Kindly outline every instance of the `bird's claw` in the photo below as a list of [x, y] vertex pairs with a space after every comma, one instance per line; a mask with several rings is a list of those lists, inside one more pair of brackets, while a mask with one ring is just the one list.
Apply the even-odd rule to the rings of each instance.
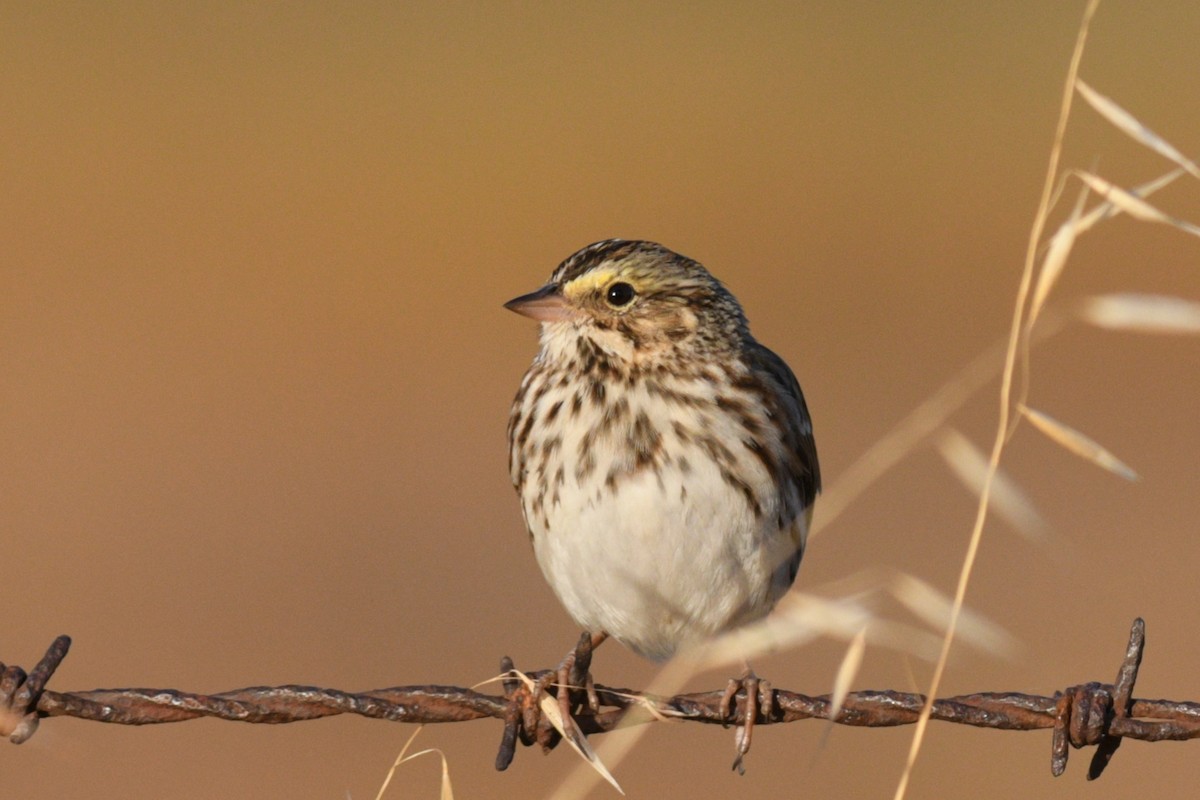
[[[561, 737], [554, 725], [542, 714], [541, 701], [544, 696], [551, 695], [555, 697], [561, 717], [565, 721], [571, 719], [573, 708], [586, 706], [593, 714], [599, 712], [599, 699], [589, 670], [593, 648], [605, 637], [584, 633], [577, 644], [555, 669], [539, 674], [531, 686], [516, 678], [512, 660], [505, 656], [501, 662], [501, 671], [508, 676], [504, 681], [505, 695], [509, 702], [505, 717], [505, 728], [496, 762], [496, 770], [505, 770], [514, 758], [517, 739], [527, 747], [538, 742], [546, 753], [556, 746]], [[584, 697], [577, 702], [576, 698], [582, 690]]]
[[[728, 722], [732, 716], [737, 725], [735, 736], [735, 746], [736, 756], [732, 766], [740, 775], [745, 773], [744, 758], [751, 748], [752, 734], [755, 724], [760, 718], [765, 721], [770, 719], [775, 712], [774, 693], [769, 682], [761, 679], [751, 670], [747, 669], [739, 678], [730, 679], [720, 702], [719, 710], [722, 720]], [[736, 702], [739, 693], [744, 693], [745, 702], [739, 715]]]
[[569, 718], [572, 706], [572, 694], [582, 690], [585, 696], [584, 700], [589, 711], [594, 714], [599, 712], [599, 700], [590, 671], [590, 665], [594, 647], [602, 641], [604, 637], [584, 632], [573, 650], [569, 652], [557, 669], [557, 677], [560, 690], [557, 695], [564, 719]]
[[529, 747], [536, 742], [540, 743], [545, 751], [556, 745], [556, 732], [540, 713], [539, 700], [549, 679], [554, 677], [554, 673], [545, 673], [531, 686], [518, 678], [511, 659], [505, 655], [501, 662], [501, 670], [505, 677], [503, 683], [506, 698], [508, 702], [504, 717], [505, 725], [495, 763], [496, 770], [503, 771], [510, 765], [515, 755], [517, 740]]

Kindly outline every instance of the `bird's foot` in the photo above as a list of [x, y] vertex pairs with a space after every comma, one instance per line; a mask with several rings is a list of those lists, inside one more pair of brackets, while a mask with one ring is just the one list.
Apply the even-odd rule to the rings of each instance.
[[599, 700], [590, 671], [590, 666], [594, 649], [607, 638], [607, 633], [593, 634], [584, 632], [573, 650], [566, 655], [556, 670], [557, 690], [556, 696], [564, 720], [570, 717], [572, 709], [576, 704], [572, 696], [578, 697], [582, 693], [579, 708], [585, 705], [592, 714], [599, 712]]
[[532, 686], [518, 679], [514, 672], [513, 663], [507, 656], [502, 659], [501, 668], [508, 677], [504, 680], [505, 695], [509, 702], [505, 718], [505, 729], [496, 761], [497, 770], [505, 770], [514, 758], [517, 739], [528, 747], [537, 741], [547, 753], [556, 746], [561, 737], [553, 723], [542, 714], [541, 703], [543, 697], [550, 695], [555, 697], [564, 724], [571, 719], [573, 708], [586, 706], [593, 714], [599, 711], [599, 701], [590, 672], [593, 649], [606, 638], [606, 634], [592, 634], [585, 632], [575, 647], [564, 658], [557, 668], [538, 674]]
[[[761, 718], [765, 721], [771, 717], [775, 710], [774, 693], [770, 683], [759, 678], [751, 669], [747, 669], [739, 678], [730, 679], [719, 706], [719, 711], [723, 720], [728, 720], [732, 716], [737, 724], [735, 735], [735, 744], [736, 756], [732, 766], [740, 775], [745, 773], [744, 758], [750, 749], [754, 725]], [[736, 703], [739, 695], [744, 695], [744, 700], [739, 713]]]

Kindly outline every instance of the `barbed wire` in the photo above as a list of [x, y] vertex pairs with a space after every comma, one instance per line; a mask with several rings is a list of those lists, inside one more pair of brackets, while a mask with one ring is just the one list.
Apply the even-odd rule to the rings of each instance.
[[[299, 685], [252, 687], [209, 695], [166, 689], [133, 688], [67, 692], [50, 691], [44, 687], [70, 649], [70, 638], [60, 635], [32, 671], [0, 663], [0, 733], [17, 745], [31, 738], [42, 718], [62, 716], [123, 725], [147, 725], [207, 718], [253, 723], [289, 723], [348, 713], [397, 722], [428, 724], [497, 718], [505, 724], [496, 766], [504, 770], [513, 758], [517, 741], [553, 748], [559, 733], [537, 713], [537, 690], [519, 679], [509, 658], [502, 659], [504, 696], [490, 695], [468, 688], [435, 685], [394, 687], [357, 693]], [[982, 692], [934, 700], [932, 720], [1004, 730], [1051, 729], [1051, 771], [1056, 777], [1064, 772], [1070, 748], [1096, 747], [1087, 778], [1099, 777], [1124, 739], [1154, 741], [1200, 739], [1200, 702], [1134, 699], [1132, 695], [1144, 649], [1146, 628], [1141, 618], [1133, 622], [1126, 652], [1114, 683], [1087, 682], [1047, 696], [1008, 692]], [[665, 719], [726, 725], [738, 721], [746, 700], [744, 689], [736, 695], [736, 710], [723, 709], [724, 690], [683, 694], [665, 698], [625, 689], [590, 684], [587, 692], [572, 690], [575, 723], [584, 734], [600, 734], [621, 726]], [[921, 694], [870, 690], [848, 693], [835, 715], [830, 695], [810, 696], [788, 690], [768, 689], [771, 695], [754, 724], [761, 726], [815, 719], [859, 727], [892, 727], [916, 723], [925, 700]], [[560, 689], [551, 670], [526, 673], [553, 695]], [[572, 676], [585, 675], [591, 650], [583, 653]]]

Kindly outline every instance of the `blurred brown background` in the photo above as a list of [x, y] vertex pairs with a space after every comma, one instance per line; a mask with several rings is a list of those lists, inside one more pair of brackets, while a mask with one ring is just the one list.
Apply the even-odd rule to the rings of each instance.
[[[1023, 1], [983, 5], [960, 2], [533, 6], [526, 4], [4, 4], [0, 9], [0, 231], [1, 519], [5, 606], [0, 659], [31, 666], [55, 634], [71, 633], [76, 644], [52, 688], [155, 686], [207, 691], [288, 681], [353, 689], [426, 682], [467, 685], [492, 676], [503, 653], [530, 669], [554, 664], [577, 634], [538, 574], [506, 473], [504, 427], [510, 399], [536, 347], [532, 324], [501, 309], [581, 245], [610, 236], [654, 238], [707, 264], [743, 300], [758, 336], [789, 360], [808, 393], [828, 484], [906, 413], [1006, 331], [1082, 4]], [[1021, 639], [1023, 649], [1007, 660], [957, 649], [943, 691], [1044, 691], [1114, 676], [1132, 617], [1146, 616], [1150, 641], [1137, 695], [1200, 700], [1198, 572], [1200, 340], [1106, 333], [1074, 324], [1035, 353], [1031, 403], [1098, 438], [1143, 475], [1127, 484], [1022, 428], [1004, 462], [1056, 530], [1040, 545], [990, 524], [968, 601]], [[7, 797], [372, 797], [410, 729], [355, 717], [278, 727], [202, 722], [136, 729], [51, 719], [28, 745], [0, 747], [0, 788]], [[912, 731], [835, 729], [822, 749], [816, 723], [760, 730], [745, 778], [730, 773], [732, 731], [658, 725], [616, 773], [632, 797], [891, 797]], [[1049, 777], [1049, 734], [973, 730], [933, 724], [910, 796], [1099, 798], [1190, 793], [1200, 776], [1200, 744], [1127, 744], [1099, 784], [1084, 784], [1087, 754], [1076, 754], [1064, 778]], [[814, 540], [798, 584], [810, 589], [876, 564], [909, 571], [950, 592], [964, 551], [975, 503], [929, 447], [907, 460]], [[1200, 3], [1111, 1], [1101, 5], [1081, 74], [1188, 153], [1200, 156]], [[1053, 301], [1059, 307], [1096, 292], [1141, 290], [1200, 298], [1200, 245], [1174, 230], [1117, 219], [1082, 240]], [[545, 796], [577, 763], [571, 753], [522, 750], [506, 775], [491, 768], [500, 725], [480, 722], [426, 729], [417, 743], [445, 750], [458, 797]], [[1168, 168], [1078, 104], [1064, 162], [1131, 185]], [[844, 645], [827, 643], [756, 664], [778, 687], [827, 692]], [[903, 689], [928, 682], [930, 666], [872, 648], [856, 686]], [[644, 687], [655, 667], [610, 644], [597, 657], [599, 681]], [[953, 420], [979, 446], [989, 446], [996, 415], [994, 383]], [[436, 797], [437, 764], [424, 760], [404, 767], [389, 797]], [[1155, 198], [1173, 214], [1200, 220], [1197, 185], [1181, 183]], [[693, 685], [713, 689], [728, 676], [712, 673]]]

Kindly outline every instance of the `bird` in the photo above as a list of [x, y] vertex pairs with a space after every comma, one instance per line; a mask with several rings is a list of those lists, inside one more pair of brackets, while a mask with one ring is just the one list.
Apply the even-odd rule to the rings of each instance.
[[[800, 385], [785, 361], [753, 337], [744, 311], [734, 295], [699, 262], [651, 241], [608, 239], [585, 246], [559, 264], [543, 287], [505, 303], [505, 308], [539, 322], [539, 350], [519, 386], [508, 421], [509, 469], [538, 565], [555, 596], [594, 644], [612, 637], [641, 656], [660, 662], [686, 648], [765, 617], [796, 579], [821, 482], [812, 422]], [[759, 684], [747, 664], [745, 728], [752, 727]]]

